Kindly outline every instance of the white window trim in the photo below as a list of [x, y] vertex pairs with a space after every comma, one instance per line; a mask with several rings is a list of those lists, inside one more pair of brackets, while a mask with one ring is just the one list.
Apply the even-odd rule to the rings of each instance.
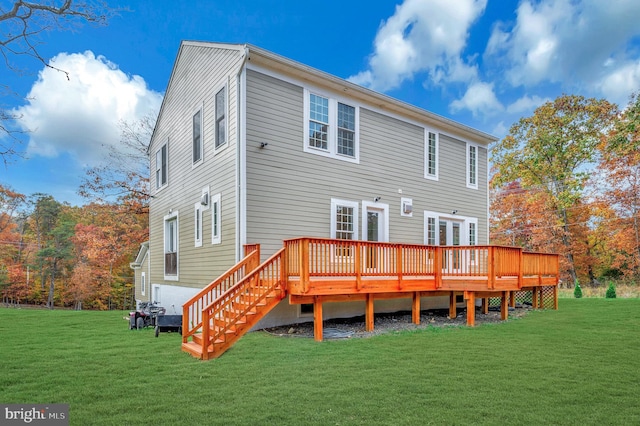
[[354, 219], [353, 227], [353, 231], [354, 241], [358, 239], [359, 231], [359, 203], [357, 202], [332, 198], [331, 201], [331, 219], [330, 238], [336, 239], [336, 233], [337, 221], [336, 210], [338, 206], [342, 206], [349, 207], [353, 208], [353, 221]]
[[[437, 181], [439, 180], [439, 138], [440, 134], [425, 127], [424, 136], [424, 178]], [[435, 174], [429, 174], [429, 134], [435, 134]]]
[[401, 198], [400, 208], [401, 216], [408, 217], [413, 217], [413, 210], [409, 213], [405, 213], [405, 208], [404, 210], [405, 205], [411, 205], [413, 209], [413, 200], [410, 198], [401, 197]]
[[[220, 193], [210, 196], [211, 213], [212, 229], [212, 237], [211, 244], [221, 244], [222, 220], [221, 194]], [[214, 221], [217, 215], [217, 225]], [[216, 208], [213, 207], [215, 204]]]
[[146, 272], [142, 270], [140, 278], [141, 282], [141, 294], [142, 296], [146, 296]]
[[[164, 216], [163, 225], [163, 270], [164, 280], [169, 281], [179, 281], [180, 257], [180, 243], [179, 220], [179, 211], [174, 211], [176, 212], [171, 212], [167, 215]], [[165, 258], [167, 238], [166, 237], [166, 222], [175, 218], [176, 222], [176, 242], [177, 246], [176, 257], [176, 275], [167, 275], [166, 272]]]
[[202, 239], [203, 233], [203, 211], [201, 203], [199, 201], [194, 204], [194, 241], [195, 247], [201, 247], [203, 238]]
[[[155, 192], [159, 192], [169, 185], [169, 142], [168, 140], [162, 144], [156, 151], [154, 163], [154, 179], [156, 184], [155, 187]], [[158, 187], [158, 180], [156, 175], [158, 168], [158, 154], [166, 145], [166, 182]]]
[[[438, 218], [438, 214], [433, 212], [424, 211], [424, 217], [423, 230], [424, 234], [423, 243], [426, 245], [436, 245], [437, 246], [439, 242], [439, 238], [437, 230]], [[430, 218], [434, 219], [434, 226], [436, 226], [436, 229], [434, 229], [434, 241], [430, 244], [428, 240], [429, 240], [428, 235], [428, 219]]]
[[363, 225], [361, 231], [361, 240], [366, 241], [368, 236], [367, 233], [367, 213], [369, 209], [374, 210], [379, 210], [383, 211], [383, 221], [380, 225], [382, 226], [382, 237], [379, 242], [389, 242], [389, 205], [384, 203], [364, 201], [363, 199], [362, 204], [362, 210], [361, 219]]
[[[224, 82], [226, 83], [217, 86], [213, 92], [213, 138], [214, 156], [219, 152], [223, 151], [226, 147], [230, 145], [229, 124], [229, 110], [230, 112], [229, 103], [229, 88], [228, 82]], [[222, 145], [218, 146], [217, 141], [218, 136], [217, 127], [217, 114], [216, 95], [222, 90], [224, 90], [225, 100], [225, 114], [226, 140]]]
[[161, 303], [161, 286], [157, 284], [152, 285], [152, 289], [151, 302], [156, 303]]
[[473, 217], [463, 216], [456, 214], [455, 215], [442, 213], [431, 211], [424, 211], [424, 216], [423, 231], [424, 235], [423, 240], [425, 245], [428, 245], [427, 241], [428, 239], [428, 218], [434, 218], [435, 220], [436, 231], [435, 236], [435, 245], [440, 245], [438, 227], [437, 229], [440, 220], [457, 221], [462, 224], [460, 245], [466, 246], [469, 245], [469, 223], [474, 223], [476, 228], [476, 245], [478, 245], [478, 217]]
[[[360, 109], [360, 105], [351, 100], [331, 95], [319, 90], [304, 87], [304, 139], [303, 148], [304, 152], [349, 162], [359, 164], [359, 135], [360, 131], [359, 126], [360, 119], [359, 115]], [[329, 114], [328, 149], [326, 150], [319, 148], [309, 146], [310, 95], [311, 93], [328, 99], [329, 105]], [[338, 102], [355, 108], [354, 152], [353, 157], [337, 153], [338, 125]]]
[[[466, 169], [466, 184], [467, 188], [474, 189], [478, 189], [479, 171], [479, 145], [466, 142], [466, 147], [465, 165]], [[475, 183], [470, 182], [471, 178], [470, 169], [471, 164], [470, 153], [471, 147], [475, 147]]]
[[[195, 110], [191, 116], [192, 126], [192, 154], [191, 158], [192, 162], [192, 169], [198, 166], [204, 162], [204, 105], [202, 104]], [[193, 117], [200, 111], [200, 159], [194, 162], [193, 159]]]

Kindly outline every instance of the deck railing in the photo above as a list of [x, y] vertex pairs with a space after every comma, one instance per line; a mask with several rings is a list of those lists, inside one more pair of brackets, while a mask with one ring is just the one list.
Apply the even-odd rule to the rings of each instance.
[[182, 334], [183, 342], [187, 342], [188, 337], [200, 330], [202, 325], [202, 313], [204, 309], [223, 294], [233, 287], [260, 264], [260, 245], [253, 244], [244, 246], [245, 257], [239, 262], [214, 281], [201, 290], [201, 291], [186, 302], [183, 306], [183, 319]]
[[523, 252], [523, 275], [528, 276], [552, 276], [557, 274], [559, 270], [559, 256], [554, 254]]
[[311, 279], [319, 277], [387, 277], [394, 279], [431, 276], [436, 280], [436, 287], [439, 287], [442, 279], [459, 277], [485, 278], [488, 282], [489, 288], [494, 288], [495, 279], [507, 277], [521, 281], [522, 275], [539, 275], [558, 276], [558, 255], [539, 253], [528, 253], [517, 247], [489, 246], [436, 246], [313, 238], [299, 238], [284, 241], [287, 251], [288, 277], [299, 278], [304, 286]]
[[284, 262], [283, 258], [284, 248], [282, 248], [257, 268], [248, 273], [245, 277], [208, 305], [202, 311], [202, 349], [204, 354], [207, 347], [235, 328], [241, 321], [245, 322], [248, 315], [255, 312], [256, 308], [261, 304], [271, 295], [278, 293], [281, 299], [286, 291], [285, 274], [282, 266]]

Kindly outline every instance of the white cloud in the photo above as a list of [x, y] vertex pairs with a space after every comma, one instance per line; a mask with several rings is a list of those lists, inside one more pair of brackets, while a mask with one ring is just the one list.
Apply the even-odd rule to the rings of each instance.
[[509, 130], [505, 124], [504, 121], [500, 121], [500, 122], [496, 124], [492, 130], [491, 134], [495, 136], [500, 139], [502, 139], [507, 135]]
[[52, 61], [51, 65], [68, 72], [68, 76], [61, 72], [47, 67], [42, 70], [27, 97], [28, 104], [14, 111], [22, 116], [19, 124], [29, 132], [28, 156], [56, 157], [65, 152], [70, 154], [83, 165], [94, 165], [102, 160], [107, 147], [118, 143], [120, 136], [119, 122], [123, 120], [134, 121], [153, 111], [158, 111], [163, 96], [147, 88], [145, 81], [139, 76], [128, 76], [115, 65], [102, 56], [95, 57], [91, 51], [80, 54], [59, 53]]
[[599, 91], [612, 101], [615, 102], [622, 108], [626, 107], [629, 100], [630, 94], [640, 91], [640, 60], [619, 65], [613, 69], [610, 73], [605, 76], [598, 82], [597, 87]]
[[370, 56], [368, 69], [348, 78], [353, 82], [381, 91], [391, 90], [399, 86], [403, 81], [412, 79], [417, 73], [426, 71], [436, 83], [451, 81], [469, 81], [478, 73], [475, 67], [464, 62], [460, 57], [466, 45], [470, 27], [484, 11], [487, 0], [457, 0], [454, 8], [449, 0], [405, 0], [402, 4], [396, 7], [395, 14], [382, 23], [374, 42], [374, 53]]
[[454, 113], [464, 109], [471, 111], [474, 117], [478, 117], [480, 115], [491, 115], [504, 109], [503, 106], [497, 98], [493, 90], [493, 83], [477, 82], [469, 85], [464, 95], [461, 99], [453, 101], [450, 105], [450, 110]]
[[506, 112], [510, 114], [520, 114], [526, 112], [531, 112], [544, 103], [551, 100], [548, 98], [542, 98], [536, 95], [532, 96], [525, 95], [514, 102], [507, 106]]
[[[606, 97], [615, 96], [616, 87], [611, 83], [622, 75], [629, 76], [630, 68], [629, 59], [633, 53], [629, 44], [635, 36], [640, 34], [637, 18], [640, 14], [640, 2], [633, 0], [543, 0], [539, 1], [523, 0], [516, 10], [517, 19], [514, 23], [497, 22], [485, 51], [485, 63], [491, 62], [504, 72], [507, 82], [512, 86], [534, 86], [541, 83], [557, 83], [572, 90], [588, 91], [598, 86]], [[610, 69], [616, 63], [621, 64], [615, 70]]]

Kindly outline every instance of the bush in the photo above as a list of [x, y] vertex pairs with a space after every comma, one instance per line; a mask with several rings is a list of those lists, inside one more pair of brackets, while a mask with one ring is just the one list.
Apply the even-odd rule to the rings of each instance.
[[582, 298], [582, 290], [579, 284], [578, 280], [575, 281], [574, 293], [574, 297], [577, 298]]
[[609, 299], [616, 298], [616, 290], [614, 285], [611, 281], [605, 295], [605, 298]]

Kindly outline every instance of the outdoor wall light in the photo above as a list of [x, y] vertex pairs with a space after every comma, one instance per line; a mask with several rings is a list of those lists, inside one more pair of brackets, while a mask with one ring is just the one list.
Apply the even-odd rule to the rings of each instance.
[[454, 210], [450, 213], [453, 215], [457, 214], [458, 212], [458, 210]]
[[377, 196], [379, 197], [375, 197], [374, 200], [374, 202], [377, 202], [381, 200], [381, 197]]
[[268, 142], [261, 142], [260, 147], [262, 149], [264, 149], [268, 144]]

